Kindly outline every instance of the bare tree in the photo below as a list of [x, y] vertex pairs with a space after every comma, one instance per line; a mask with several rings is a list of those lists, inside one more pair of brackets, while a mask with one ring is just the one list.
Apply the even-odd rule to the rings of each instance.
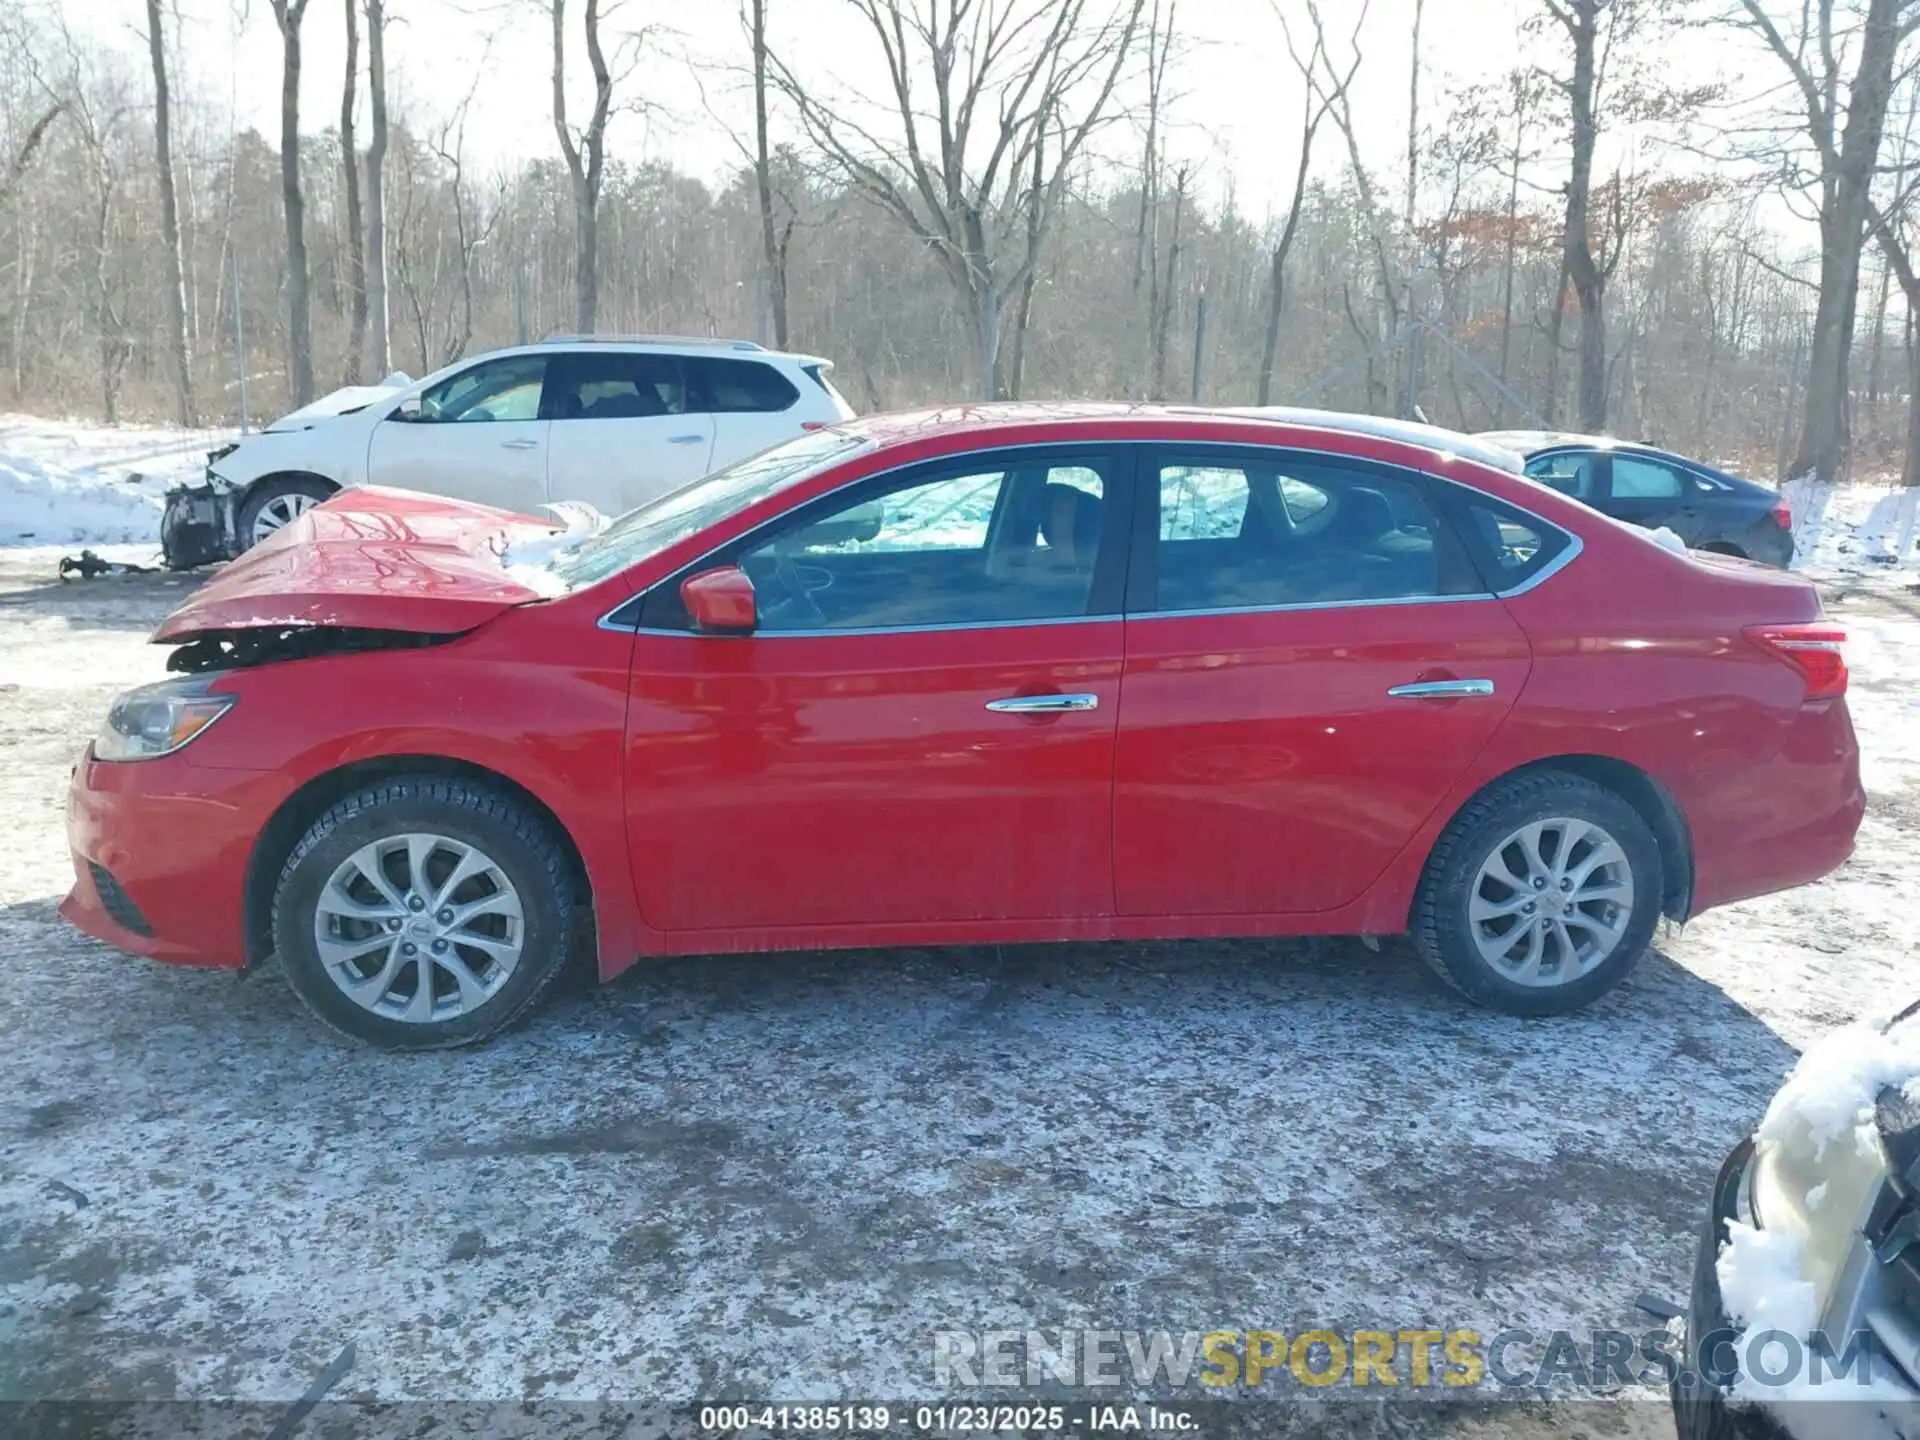
[[[884, 61], [890, 105], [885, 123], [899, 138], [885, 138], [842, 105], [831, 106], [775, 56], [774, 77], [830, 166], [929, 249], [964, 305], [975, 344], [977, 393], [991, 401], [1003, 394], [1000, 355], [1005, 303], [1020, 288], [1039, 256], [1087, 137], [1102, 120], [1133, 44], [1145, 0], [1117, 0], [1098, 12], [1092, 0], [932, 0], [923, 8], [903, 0], [846, 0], [866, 22]], [[1060, 131], [1034, 201], [1028, 169], [1051, 124]], [[930, 76], [931, 95], [923, 100], [914, 91], [921, 76]]]
[[594, 99], [586, 125], [577, 132], [568, 122], [565, 76], [565, 0], [551, 0], [552, 36], [552, 118], [571, 181], [575, 226], [576, 326], [580, 333], [591, 334], [596, 329], [598, 306], [598, 210], [604, 177], [605, 133], [611, 111], [615, 79], [605, 53], [601, 31], [600, 0], [584, 0], [583, 15], [585, 46], [594, 86]]
[[346, 384], [357, 384], [361, 377], [368, 319], [367, 282], [359, 165], [355, 127], [355, 116], [358, 60], [358, 0], [345, 0], [346, 52], [339, 126], [345, 218], [349, 330], [344, 377]]
[[784, 350], [789, 344], [786, 244], [776, 224], [772, 181], [768, 115], [766, 19], [767, 0], [749, 0], [755, 122], [754, 176], [775, 345]]
[[68, 108], [65, 98], [55, 98], [33, 121], [16, 147], [0, 177], [0, 203], [4, 203], [19, 185], [45, 140], [56, 119]]
[[[1604, 430], [1606, 424], [1607, 360], [1604, 304], [1606, 276], [1594, 252], [1590, 227], [1593, 157], [1598, 134], [1601, 16], [1611, 0], [1544, 0], [1548, 11], [1564, 31], [1573, 51], [1570, 78], [1555, 82], [1567, 97], [1571, 114], [1571, 152], [1563, 234], [1563, 272], [1577, 295], [1581, 316], [1578, 406], [1580, 427], [1592, 433]], [[1556, 345], [1563, 300], [1555, 297]]]
[[388, 296], [388, 246], [386, 230], [384, 169], [389, 140], [384, 53], [386, 23], [385, 0], [363, 0], [367, 28], [370, 136], [365, 161], [365, 236], [363, 256], [368, 323], [367, 336], [368, 374], [379, 380], [391, 372], [389, 301]]
[[300, 173], [299, 134], [299, 86], [301, 70], [301, 28], [309, 0], [269, 0], [283, 43], [280, 164], [285, 228], [286, 286], [291, 393], [296, 406], [307, 405], [313, 398], [313, 375], [309, 262], [305, 229], [305, 202]]
[[161, 0], [147, 0], [148, 39], [155, 94], [154, 130], [168, 313], [176, 377], [179, 421], [188, 428], [197, 424], [178, 209], [172, 151], [171, 112]]
[[1767, 0], [1740, 0], [1740, 16], [1785, 68], [1798, 95], [1805, 138], [1815, 158], [1821, 255], [1817, 300], [1807, 362], [1804, 417], [1798, 448], [1787, 474], [1829, 483], [1844, 475], [1849, 444], [1848, 393], [1860, 265], [1871, 205], [1871, 194], [1901, 44], [1920, 23], [1915, 0], [1864, 0], [1851, 79], [1842, 79], [1846, 43], [1836, 23], [1837, 0], [1811, 0], [1798, 6], [1798, 28], [1791, 39], [1776, 21]]
[[1314, 43], [1303, 61], [1283, 12], [1279, 12], [1289, 54], [1303, 81], [1302, 114], [1293, 186], [1285, 219], [1270, 254], [1268, 304], [1256, 403], [1263, 406], [1270, 403], [1286, 289], [1287, 264], [1299, 230], [1315, 137], [1333, 102], [1343, 102], [1361, 61], [1357, 46], [1345, 72], [1335, 71], [1316, 25]]

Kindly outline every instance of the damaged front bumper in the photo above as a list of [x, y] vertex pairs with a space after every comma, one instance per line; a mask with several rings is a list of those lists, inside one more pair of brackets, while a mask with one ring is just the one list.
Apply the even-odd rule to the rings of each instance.
[[164, 561], [168, 569], [185, 570], [230, 559], [239, 554], [237, 515], [239, 490], [213, 470], [214, 464], [237, 447], [230, 445], [209, 453], [204, 477], [199, 484], [182, 484], [167, 491], [161, 524], [161, 543]]

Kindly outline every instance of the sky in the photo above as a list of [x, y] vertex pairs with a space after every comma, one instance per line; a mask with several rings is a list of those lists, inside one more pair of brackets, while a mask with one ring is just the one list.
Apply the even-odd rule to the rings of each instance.
[[[1284, 201], [1290, 186], [1301, 94], [1274, 5], [1300, 15], [1300, 0], [1177, 0], [1182, 46], [1171, 69], [1170, 161], [1191, 164], [1201, 191], [1217, 200], [1230, 191], [1244, 213], [1264, 220]], [[388, 64], [393, 108], [421, 129], [436, 126], [473, 92], [466, 132], [467, 159], [479, 167], [558, 153], [550, 112], [550, 21], [547, 0], [389, 0]], [[748, 55], [738, 0], [603, 0], [610, 36], [649, 30], [622, 97], [646, 103], [614, 118], [608, 153], [624, 161], [665, 159], [711, 183], [737, 166], [752, 117], [741, 68]], [[170, 0], [179, 7], [186, 89], [273, 138], [277, 136], [281, 45], [267, 0]], [[1422, 120], [1438, 119], [1443, 91], [1495, 85], [1526, 54], [1519, 24], [1542, 0], [1424, 0]], [[1360, 146], [1370, 168], [1398, 176], [1405, 161], [1414, 0], [1370, 0], [1357, 32], [1365, 58], [1351, 97]], [[770, 34], [776, 53], [828, 95], [875, 94], [883, 78], [873, 40], [847, 0], [768, 0]], [[347, 0], [310, 0], [303, 36], [302, 129], [324, 130], [338, 118]], [[61, 8], [74, 28], [144, 65], [144, 0], [44, 0]], [[1748, 63], [1724, 31], [1701, 30], [1667, 43], [1658, 63], [1673, 80], [1726, 78], [1730, 62]], [[1328, 28], [1344, 40], [1362, 12], [1359, 0], [1321, 0]], [[1331, 175], [1345, 163], [1340, 142], [1328, 132], [1316, 151], [1316, 170]], [[576, 114], [586, 107], [584, 55], [569, 60]], [[1115, 157], [1138, 146], [1113, 131], [1105, 142]], [[578, 32], [580, 0], [571, 0], [568, 29]], [[776, 142], [792, 126], [776, 117]]]

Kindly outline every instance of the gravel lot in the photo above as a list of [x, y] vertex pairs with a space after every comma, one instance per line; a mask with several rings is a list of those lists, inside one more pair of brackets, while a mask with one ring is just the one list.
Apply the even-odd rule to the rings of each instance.
[[[162, 673], [145, 634], [191, 582], [144, 575], [57, 586], [46, 553], [0, 551], [0, 968], [0, 1399], [296, 1399], [352, 1344], [335, 1400], [930, 1396], [936, 1331], [1067, 1326], [1124, 1330], [1441, 1326], [1646, 1329], [1637, 1295], [1682, 1296], [1706, 1190], [1721, 1156], [1753, 1121], [1801, 1046], [1835, 1025], [1913, 998], [1911, 894], [1920, 893], [1919, 597], [1890, 582], [1829, 589], [1829, 605], [1853, 627], [1854, 703], [1874, 799], [1856, 860], [1822, 886], [1712, 914], [1661, 944], [1623, 989], [1580, 1017], [1532, 1023], [1472, 1011], [1435, 992], [1408, 948], [1335, 941], [994, 948], [693, 960], [639, 968], [605, 991], [581, 987], [479, 1051], [396, 1058], [349, 1047], [310, 1019], [272, 968], [242, 980], [129, 960], [65, 928], [54, 911], [71, 878], [61, 827], [66, 773], [117, 688]], [[1406, 1415], [1354, 1402], [1262, 1420], [1260, 1434], [1671, 1434], [1663, 1405], [1606, 1403]]]

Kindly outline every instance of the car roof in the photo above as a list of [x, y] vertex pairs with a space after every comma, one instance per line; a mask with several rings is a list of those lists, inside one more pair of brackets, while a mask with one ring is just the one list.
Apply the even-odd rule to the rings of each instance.
[[521, 346], [502, 347], [490, 354], [537, 353], [551, 349], [582, 348], [637, 351], [682, 355], [708, 355], [718, 353], [732, 353], [762, 361], [778, 361], [832, 368], [832, 362], [820, 356], [771, 349], [751, 340], [729, 338], [654, 334], [601, 334], [555, 333]]
[[1681, 453], [1643, 442], [1624, 441], [1613, 437], [1549, 431], [1480, 432], [1477, 439], [1507, 447], [1528, 458], [1556, 450], [1569, 449], [1594, 449], [1644, 457], [1674, 464], [1718, 482], [1759, 493], [1770, 493], [1770, 488], [1709, 463]]
[[1376, 416], [1290, 407], [1207, 407], [1105, 402], [999, 402], [942, 407], [861, 417], [835, 427], [888, 447], [941, 435], [968, 433], [982, 436], [1054, 425], [1109, 432], [1134, 429], [1205, 439], [1209, 430], [1235, 431], [1233, 438], [1243, 439], [1249, 423], [1384, 439], [1520, 475], [1520, 457], [1510, 450], [1461, 433], [1434, 426]]

